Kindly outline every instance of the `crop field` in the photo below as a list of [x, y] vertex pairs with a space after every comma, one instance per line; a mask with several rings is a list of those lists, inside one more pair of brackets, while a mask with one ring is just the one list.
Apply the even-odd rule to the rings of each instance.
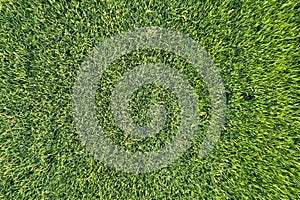
[[[299, 62], [300, 48], [300, 3], [296, 0], [221, 0], [211, 1], [189, 0], [156, 0], [0, 0], [0, 199], [195, 199], [300, 199], [300, 66]], [[108, 140], [120, 149], [139, 155], [155, 151], [165, 147], [177, 136], [185, 116], [181, 112], [181, 98], [164, 85], [148, 83], [136, 88], [130, 88], [130, 82], [138, 78], [128, 76], [129, 72], [142, 76], [151, 72], [151, 63], [162, 63], [185, 79], [195, 95], [199, 111], [196, 133], [189, 147], [176, 159], [164, 166], [158, 165], [157, 169], [139, 173], [130, 171], [131, 165], [126, 166], [130, 172], [112, 167], [101, 161], [101, 154], [93, 155], [93, 146], [88, 147], [76, 120], [76, 110], [74, 104], [76, 82], [88, 57], [97, 54], [91, 54], [96, 47], [118, 34], [141, 29], [151, 32], [155, 30], [170, 30], [183, 35], [195, 42], [208, 53], [218, 72], [224, 91], [226, 110], [219, 134], [207, 156], [201, 156], [201, 150], [214, 114], [212, 90], [202, 73], [185, 57], [162, 48], [150, 48], [138, 49], [120, 56], [109, 64], [100, 76], [95, 75], [98, 84], [91, 98], [95, 100], [94, 108], [97, 120]], [[139, 127], [159, 126], [163, 122], [150, 113], [158, 104], [164, 107], [165, 123], [159, 132], [144, 138], [129, 134], [120, 127], [120, 121], [125, 127], [130, 122], [116, 119], [111, 101], [117, 88], [121, 91], [124, 86], [125, 94], [132, 90], [128, 105], [130, 120]], [[154, 77], [167, 77], [169, 71], [163, 71]], [[172, 150], [177, 154], [181, 143]], [[117, 164], [122, 161], [116, 159], [111, 164]], [[120, 98], [117, 104], [123, 105]], [[139, 40], [133, 37], [132, 41]]]

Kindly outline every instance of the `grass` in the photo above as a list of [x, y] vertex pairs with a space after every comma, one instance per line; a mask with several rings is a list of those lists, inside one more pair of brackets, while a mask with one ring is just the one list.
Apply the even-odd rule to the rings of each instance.
[[[124, 1], [67, 0], [57, 1], [9, 0], [0, 2], [0, 134], [0, 199], [7, 199], [203, 199], [299, 199], [300, 190], [299, 103], [299, 3], [295, 1], [237, 1], [220, 0], [214, 1]], [[204, 159], [199, 159], [195, 152], [201, 143], [195, 142], [190, 150], [170, 166], [159, 171], [140, 175], [123, 173], [113, 170], [98, 162], [84, 148], [72, 121], [72, 88], [80, 65], [91, 50], [104, 39], [133, 28], [154, 26], [176, 30], [194, 39], [209, 52], [222, 75], [228, 100], [228, 109], [225, 126], [220, 139], [212, 153]], [[113, 124], [105, 102], [109, 97], [113, 84], [122, 73], [139, 63], [157, 61], [168, 63], [185, 75], [201, 97], [200, 101], [203, 109], [203, 134], [208, 118], [209, 107], [208, 98], [203, 81], [184, 60], [166, 52], [149, 51], [129, 54], [115, 62], [100, 81], [97, 96], [97, 105], [98, 117], [105, 125], [108, 135], [118, 144], [133, 151], [154, 149], [159, 147], [158, 139], [167, 142], [172, 135], [172, 127], [176, 130], [177, 110], [176, 98], [162, 88], [146, 86], [137, 92], [132, 100], [132, 111], [138, 124], [147, 122], [146, 110], [148, 103], [164, 100], [174, 120], [170, 123], [170, 127], [160, 138], [141, 143], [131, 138], [124, 138]]]

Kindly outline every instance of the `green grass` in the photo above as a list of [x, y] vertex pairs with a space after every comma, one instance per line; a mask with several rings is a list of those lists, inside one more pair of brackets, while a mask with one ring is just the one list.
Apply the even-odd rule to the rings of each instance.
[[[199, 199], [300, 199], [299, 95], [300, 74], [299, 61], [299, 4], [296, 0], [290, 1], [253, 1], [233, 1], [223, 0], [201, 2], [197, 0], [177, 1], [105, 1], [83, 0], [79, 3], [73, 0], [52, 1], [16, 0], [10, 0], [0, 2], [0, 143], [0, 199]], [[195, 141], [191, 149], [169, 167], [155, 172], [143, 174], [128, 174], [110, 169], [90, 156], [84, 147], [74, 126], [72, 117], [72, 88], [80, 65], [91, 50], [104, 39], [133, 28], [154, 26], [176, 30], [192, 38], [208, 51], [222, 74], [228, 100], [228, 108], [225, 126], [220, 139], [212, 153], [204, 159], [199, 159], [196, 153], [201, 143]], [[179, 117], [176, 113], [178, 108], [176, 98], [163, 88], [146, 86], [137, 92], [132, 100], [132, 111], [136, 121], [141, 124], [147, 122], [146, 110], [148, 104], [158, 101], [164, 101], [171, 116], [170, 128], [161, 134], [161, 138], [152, 139], [143, 143], [132, 138], [124, 138], [113, 124], [107, 103], [114, 83], [123, 73], [137, 64], [152, 61], [168, 63], [185, 75], [201, 97], [203, 130], [199, 135], [200, 140], [207, 124], [209, 109], [209, 99], [200, 75], [196, 74], [193, 68], [181, 58], [168, 53], [149, 50], [128, 55], [115, 62], [100, 81], [97, 96], [97, 105], [98, 117], [105, 125], [108, 136], [123, 148], [128, 148], [134, 151], [146, 151], [155, 149], [171, 138]]]

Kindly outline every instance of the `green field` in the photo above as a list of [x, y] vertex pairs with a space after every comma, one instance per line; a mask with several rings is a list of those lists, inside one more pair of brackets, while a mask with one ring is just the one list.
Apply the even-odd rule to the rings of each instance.
[[[202, 1], [196, 0], [176, 1], [108, 0], [104, 1], [94, 0], [0, 0], [0, 169], [0, 199], [267, 199], [300, 199], [300, 108], [300, 80], [299, 51], [300, 25], [300, 3], [296, 0], [267, 0], [263, 1], [247, 0], [232, 0]], [[153, 151], [168, 143], [176, 133], [180, 119], [180, 106], [174, 94], [162, 87], [147, 85], [136, 91], [131, 102], [131, 113], [134, 121], [139, 124], [146, 124], [150, 121], [147, 112], [149, 105], [162, 101], [171, 120], [166, 128], [159, 136], [141, 140], [123, 135], [114, 122], [109, 105], [111, 94], [117, 80], [129, 70], [142, 63], [165, 63], [184, 75], [198, 95], [201, 108], [201, 129], [190, 149], [168, 167], [150, 173], [134, 174], [118, 171], [108, 167], [95, 159], [85, 148], [74, 125], [72, 108], [73, 86], [81, 64], [93, 49], [104, 40], [124, 31], [144, 27], [159, 27], [176, 31], [182, 33], [196, 41], [210, 54], [223, 79], [227, 98], [226, 122], [220, 138], [213, 151], [203, 160], [197, 154], [210, 119], [210, 100], [205, 83], [194, 67], [179, 56], [165, 51], [150, 49], [132, 52], [115, 61], [103, 75], [99, 83], [96, 98], [97, 116], [108, 137], [122, 148], [132, 151]]]

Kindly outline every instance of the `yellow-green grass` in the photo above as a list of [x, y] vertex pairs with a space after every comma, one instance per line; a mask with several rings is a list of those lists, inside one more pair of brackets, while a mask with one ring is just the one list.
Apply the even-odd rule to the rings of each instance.
[[[199, 199], [300, 199], [299, 95], [300, 72], [299, 59], [299, 4], [296, 0], [242, 1], [235, 0], [201, 1], [197, 0], [177, 1], [129, 1], [63, 0], [59, 1], [12, 0], [0, 2], [0, 144], [0, 199]], [[221, 73], [226, 90], [227, 100], [227, 107], [226, 123], [221, 136], [214, 150], [203, 160], [197, 154], [209, 117], [209, 97], [201, 77], [184, 59], [170, 53], [156, 50], [147, 50], [133, 53], [115, 61], [100, 81], [97, 96], [98, 118], [105, 128], [107, 135], [123, 148], [128, 148], [133, 151], [144, 150], [152, 150], [160, 147], [160, 141], [167, 143], [174, 134], [172, 127], [176, 130], [178, 104], [175, 97], [163, 88], [148, 86], [140, 89], [132, 100], [132, 115], [138, 123], [147, 123], [147, 105], [159, 100], [166, 102], [173, 120], [172, 125], [159, 139], [138, 142], [131, 138], [126, 138], [118, 131], [113, 122], [108, 103], [114, 82], [125, 72], [140, 63], [155, 62], [163, 62], [175, 68], [186, 77], [199, 95], [204, 109], [201, 116], [203, 130], [189, 151], [167, 168], [147, 174], [129, 174], [117, 171], [103, 165], [86, 151], [73, 124], [72, 101], [72, 88], [76, 78], [77, 71], [87, 55], [99, 43], [117, 33], [139, 27], [160, 27], [178, 31], [196, 40], [211, 56]]]

